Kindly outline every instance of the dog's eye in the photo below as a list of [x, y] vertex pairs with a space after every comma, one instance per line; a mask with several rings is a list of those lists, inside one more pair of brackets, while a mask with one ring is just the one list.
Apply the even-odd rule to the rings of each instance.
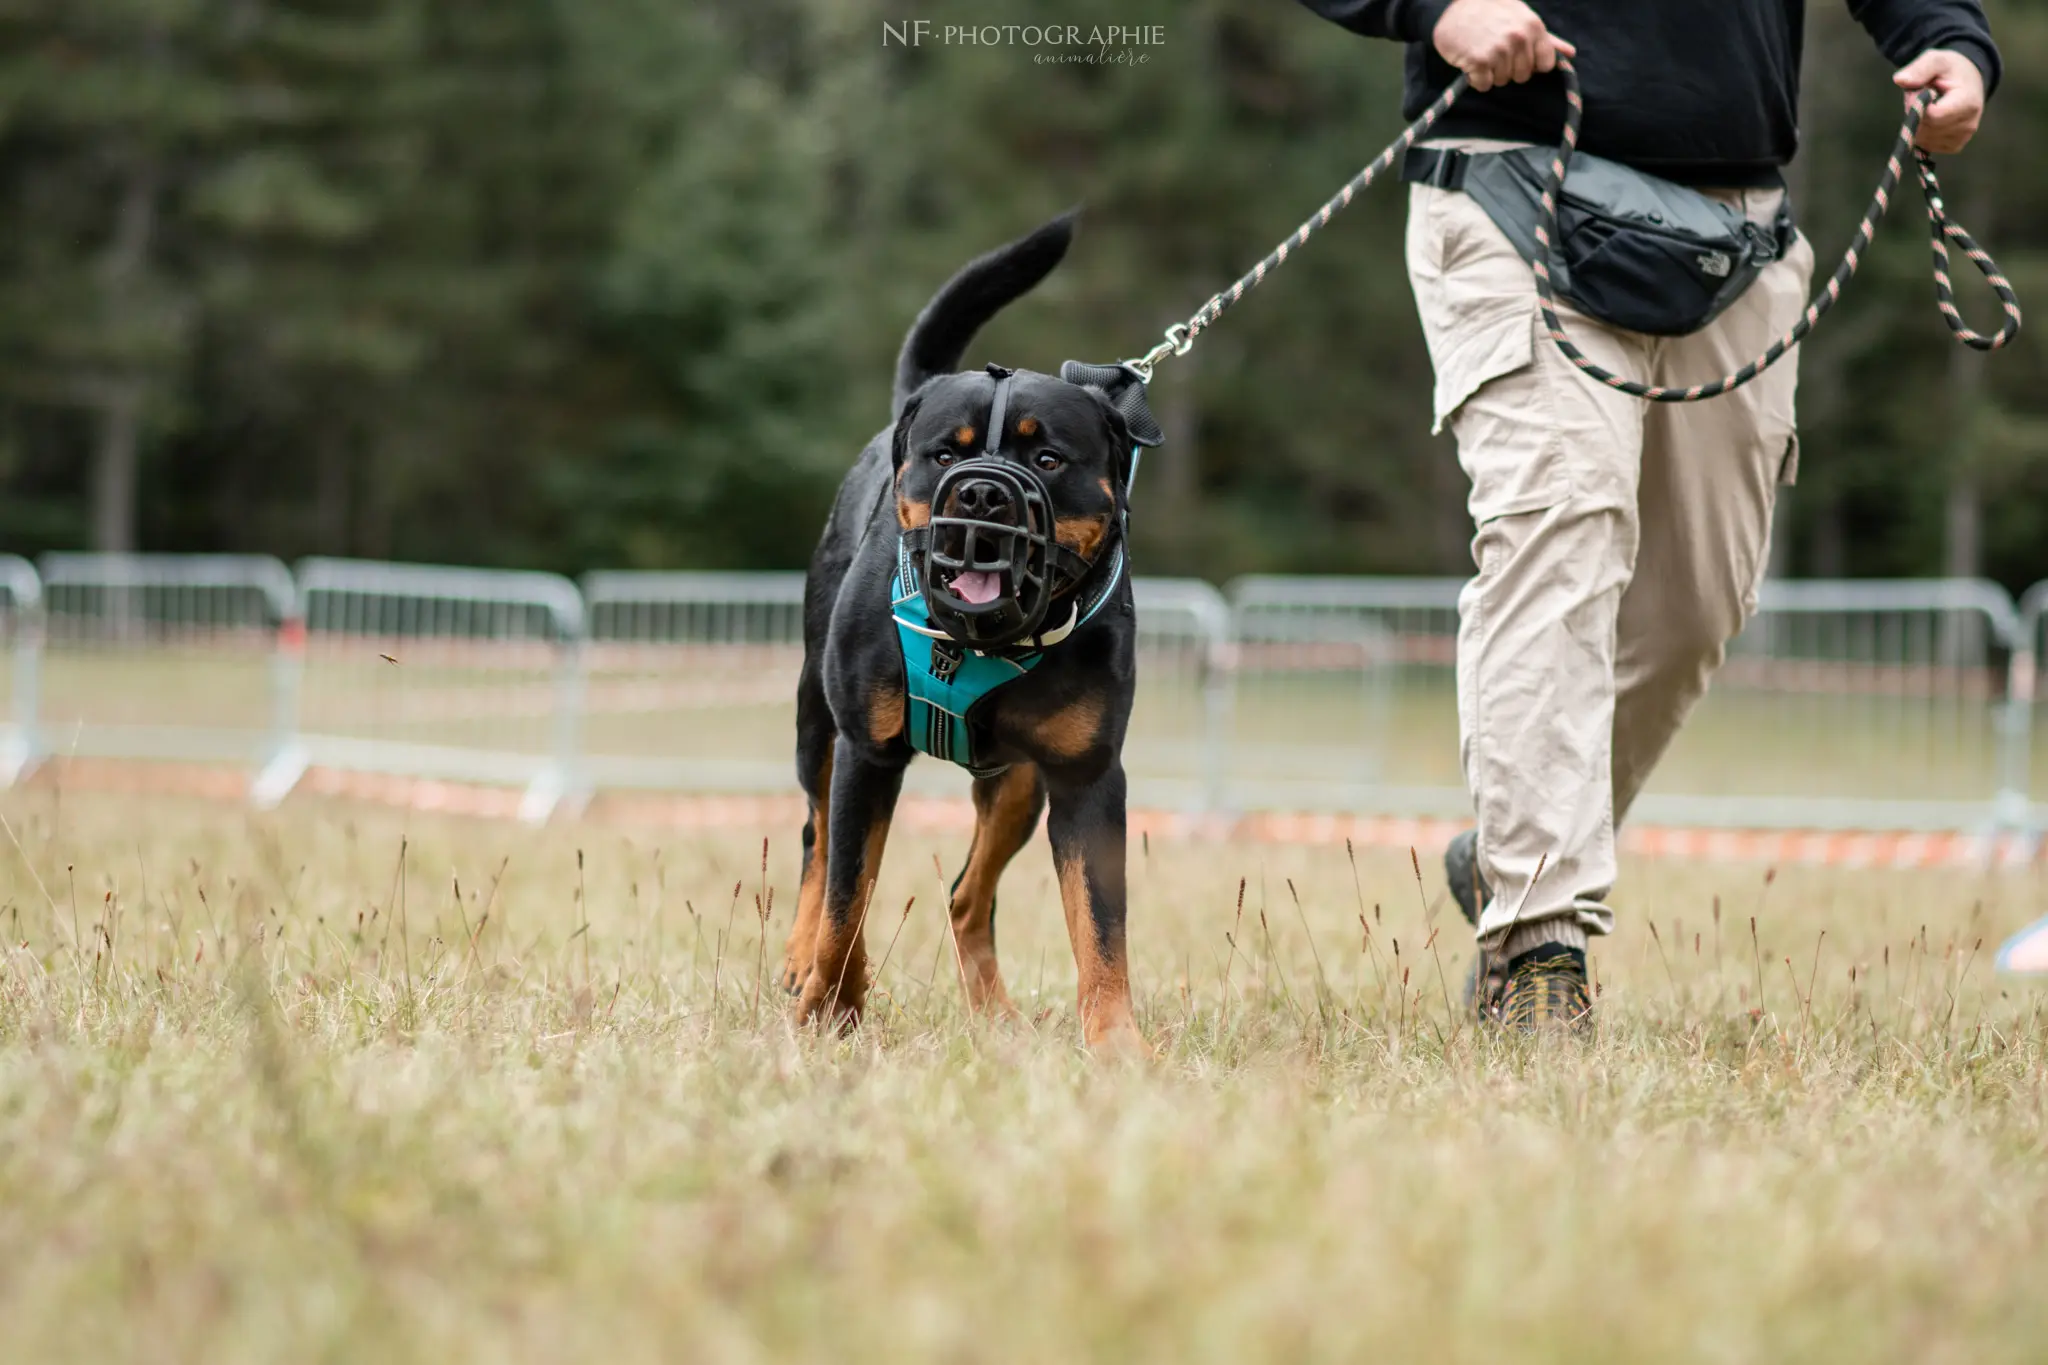
[[1035, 463], [1040, 470], [1047, 472], [1057, 471], [1063, 465], [1063, 459], [1058, 453], [1048, 450], [1039, 453], [1035, 458]]
[[935, 463], [942, 467], [950, 466], [957, 457], [953, 451], [943, 449], [936, 452], [933, 456]]

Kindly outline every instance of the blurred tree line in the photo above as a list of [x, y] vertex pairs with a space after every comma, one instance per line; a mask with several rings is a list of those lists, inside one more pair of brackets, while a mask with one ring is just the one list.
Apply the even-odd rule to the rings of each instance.
[[[1046, 287], [995, 325], [969, 356], [1037, 368], [1134, 354], [1261, 254], [1398, 130], [1399, 54], [1274, 0], [1123, 0], [1113, 22], [1165, 28], [1137, 66], [1048, 65], [1026, 48], [945, 45], [943, 26], [989, 21], [970, 0], [491, 0], [0, 0], [0, 547], [307, 552], [533, 566], [789, 566], [803, 563], [836, 478], [886, 416], [891, 357], [909, 318], [958, 263], [1078, 202], [1087, 208], [1077, 251]], [[1460, 572], [1467, 568], [1463, 486], [1448, 440], [1429, 437], [1427, 364], [1401, 262], [1403, 191], [1375, 189], [1185, 358], [1164, 367], [1154, 395], [1170, 444], [1145, 463], [1134, 526], [1146, 570], [1222, 577], [1241, 571]], [[1932, 306], [1917, 195], [1903, 199], [1846, 303], [1804, 356], [1802, 477], [1782, 520], [1779, 571], [1807, 574], [1987, 573], [2014, 585], [2048, 576], [2048, 400], [2040, 330], [1990, 361], [1952, 348]], [[2048, 12], [2040, 0], [1993, 0], [2008, 75], [1977, 148], [1949, 167], [1949, 201], [2038, 308], [2048, 300]], [[1809, 18], [1805, 151], [1792, 177], [1825, 271], [1860, 216], [1899, 108], [1884, 65], [1842, 7], [1822, 1]], [[1096, 25], [1107, 16], [1082, 0], [1030, 0], [1001, 21]], [[930, 20], [922, 46], [885, 43], [885, 23]], [[1996, 317], [1963, 271], [1965, 312]]]

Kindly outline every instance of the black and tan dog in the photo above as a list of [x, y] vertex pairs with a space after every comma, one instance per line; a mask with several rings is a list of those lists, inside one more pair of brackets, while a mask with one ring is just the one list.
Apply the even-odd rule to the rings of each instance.
[[[968, 661], [1026, 658], [1031, 666], [960, 716], [973, 757], [976, 830], [948, 909], [964, 991], [976, 1010], [1015, 1014], [998, 969], [994, 929], [997, 881], [1049, 805], [1048, 832], [1079, 978], [1079, 1016], [1090, 1047], [1145, 1051], [1133, 1014], [1126, 960], [1126, 787], [1120, 752], [1133, 699], [1135, 621], [1123, 543], [1134, 425], [1102, 389], [1028, 371], [952, 373], [977, 330], [1057, 267], [1072, 237], [1070, 216], [970, 263], [929, 302], [904, 341], [895, 377], [892, 426], [871, 441], [842, 485], [810, 567], [805, 599], [805, 656], [798, 693], [796, 765], [808, 802], [799, 911], [786, 945], [782, 982], [799, 997], [798, 1019], [850, 1028], [859, 1021], [867, 985], [864, 925], [905, 769], [918, 748], [938, 752], [919, 726], [954, 713], [921, 712], [906, 690], [907, 646], [894, 617], [930, 601], [926, 651], [955, 665], [969, 658], [976, 638], [948, 639], [938, 626], [1015, 617], [1034, 589], [1042, 594], [1032, 634]], [[1034, 528], [1046, 558], [1035, 570], [1019, 556]]]

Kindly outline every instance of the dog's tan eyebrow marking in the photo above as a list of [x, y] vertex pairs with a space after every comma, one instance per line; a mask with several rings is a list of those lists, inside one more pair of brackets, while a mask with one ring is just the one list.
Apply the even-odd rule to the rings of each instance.
[[1019, 436], [1028, 437], [1035, 435], [1040, 427], [1037, 418], [1028, 416], [1019, 420], [1016, 427], [1016, 432]]
[[976, 429], [970, 425], [963, 425], [954, 432], [954, 438], [957, 443], [964, 446], [973, 444], [976, 436]]

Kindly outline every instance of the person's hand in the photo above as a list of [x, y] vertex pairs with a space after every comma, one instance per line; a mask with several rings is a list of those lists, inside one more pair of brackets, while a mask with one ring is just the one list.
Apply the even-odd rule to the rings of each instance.
[[1553, 71], [1559, 56], [1576, 57], [1576, 50], [1570, 43], [1549, 33], [1540, 17], [1521, 0], [1453, 0], [1436, 25], [1431, 39], [1442, 59], [1466, 74], [1474, 91], [1485, 91], [1497, 85], [1526, 82], [1535, 74]]
[[1962, 151], [1977, 130], [1985, 107], [1986, 91], [1982, 73], [1970, 58], [1954, 50], [1931, 49], [1894, 74], [1893, 80], [1911, 99], [1918, 90], [1933, 89], [1938, 97], [1924, 112], [1915, 139], [1917, 146], [1931, 153], [1946, 154]]

